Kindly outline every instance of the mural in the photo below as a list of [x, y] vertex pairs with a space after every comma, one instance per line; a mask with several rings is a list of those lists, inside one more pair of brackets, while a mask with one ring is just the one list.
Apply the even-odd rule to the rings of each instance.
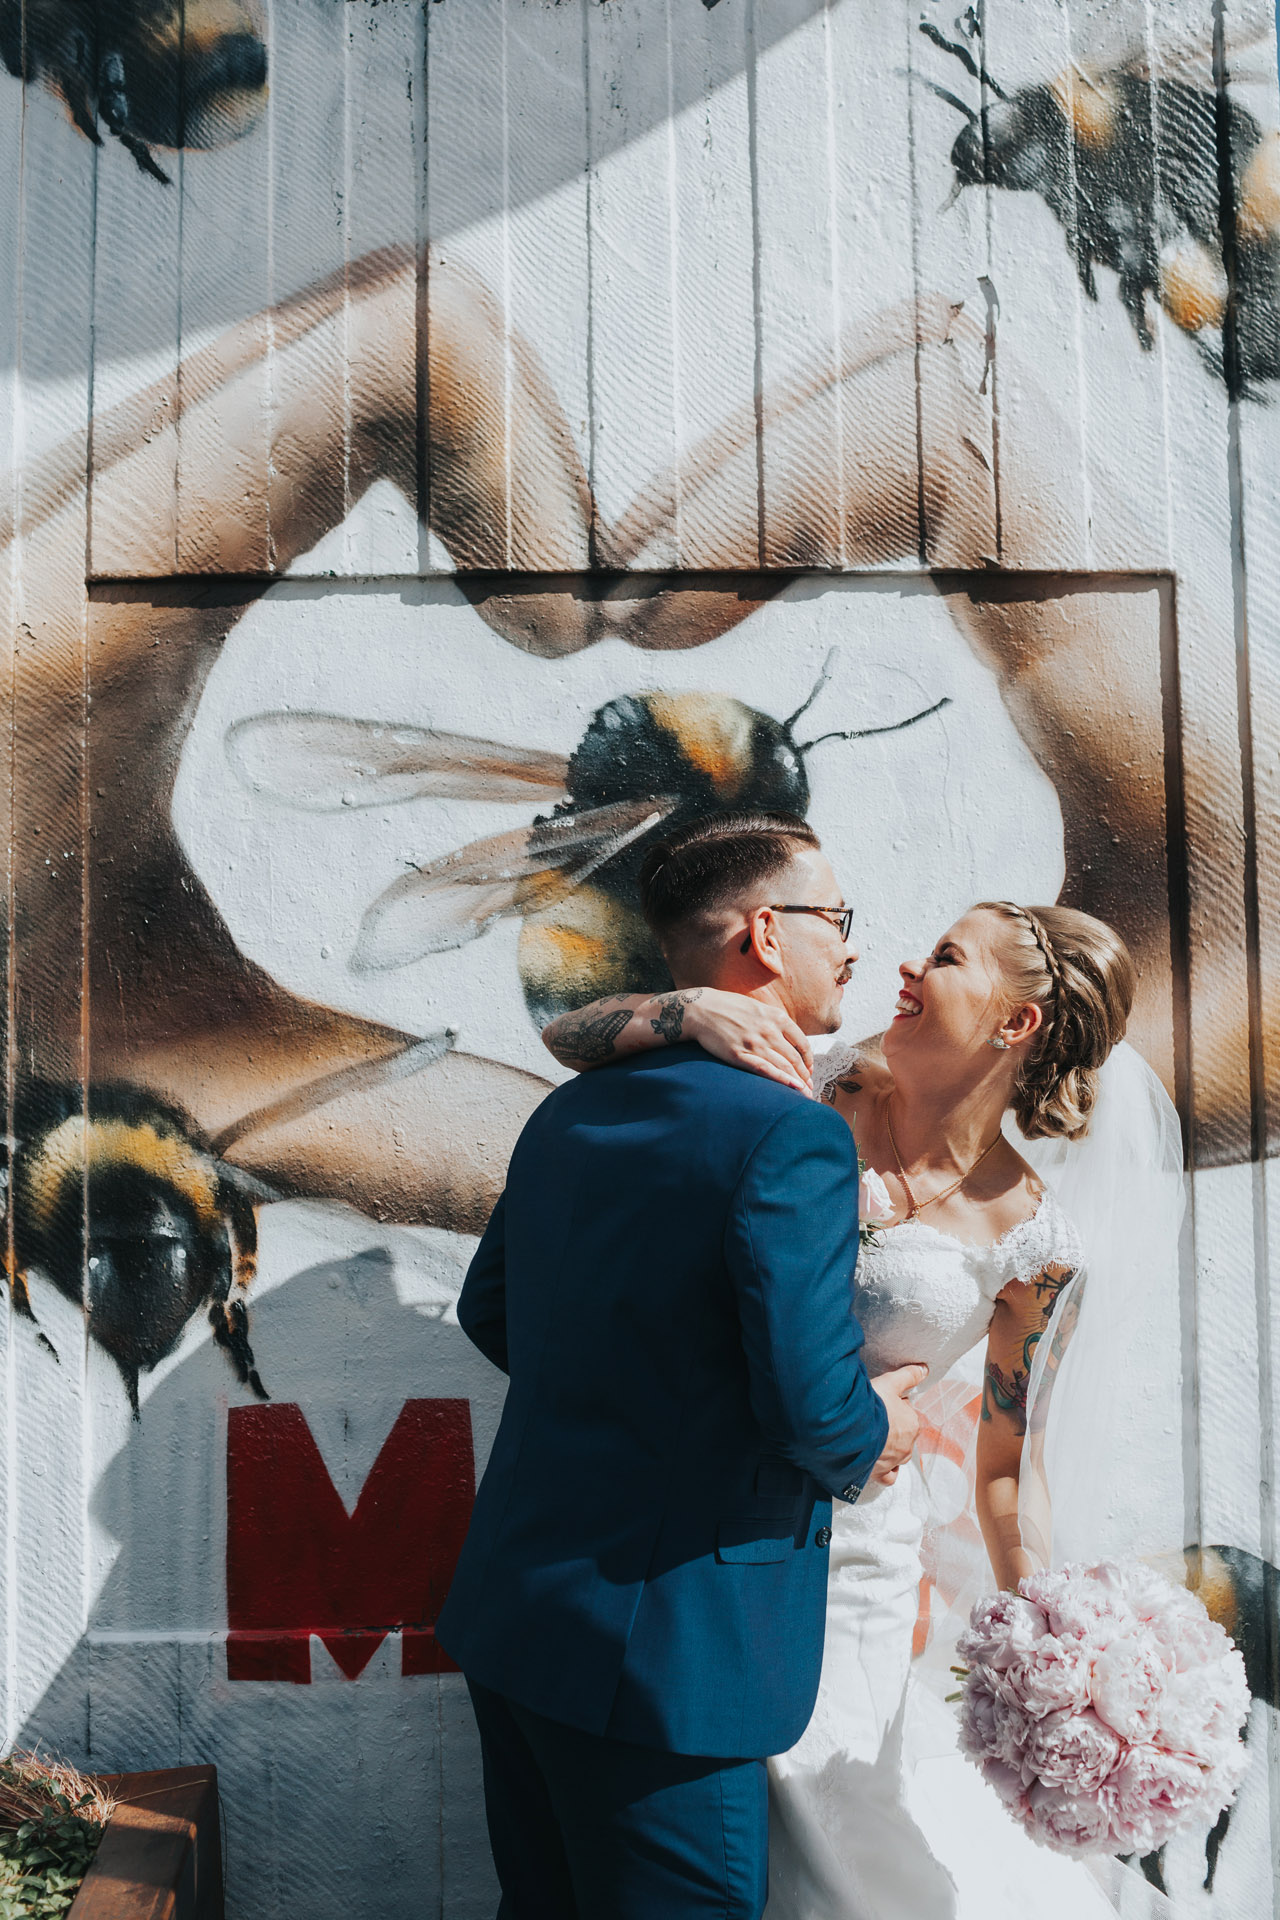
[[[1183, 1314], [1187, 1577], [1246, 1649], [1257, 1761], [1229, 1824], [1133, 1866], [1195, 1912], [1251, 1917], [1272, 1898], [1277, 1671], [1276, 1378], [1267, 1214], [1277, 1138], [1277, 989], [1274, 382], [1280, 377], [1280, 95], [1266, 7], [906, 5], [610, 0], [291, 0], [121, 4], [0, 6], [13, 178], [6, 477], [6, 1205], [0, 1587], [4, 1730], [103, 1766], [217, 1759], [228, 1803], [230, 1910], [292, 1919], [359, 1910], [376, 1859], [381, 1912], [484, 1914], [493, 1902], [465, 1699], [432, 1630], [496, 1419], [501, 1385], [459, 1335], [451, 1305], [521, 1124], [558, 1073], [537, 1037], [548, 1018], [597, 994], [667, 984], [632, 894], [643, 851], [666, 821], [725, 806], [790, 805], [814, 821], [857, 909], [863, 959], [847, 998], [849, 1035], [878, 1030], [898, 963], [974, 897], [1062, 898], [1119, 926], [1142, 976], [1132, 1034], [1179, 1104], [1195, 1193]], [[329, 1831], [316, 1772], [380, 1809], [367, 1838]], [[949, 1583], [940, 1564], [922, 1595], [921, 1638]]]
[[[1210, 367], [1237, 397], [1264, 397], [1260, 384], [1280, 377], [1280, 139], [1215, 81], [1213, 47], [1202, 40], [1179, 47], [1157, 66], [1144, 47], [1111, 69], [1073, 63], [1045, 85], [1006, 92], [961, 38], [950, 42], [932, 20], [922, 20], [919, 31], [959, 63], [993, 101], [977, 110], [935, 82], [927, 83], [966, 119], [951, 151], [957, 190], [980, 185], [1039, 194], [1063, 227], [1085, 294], [1097, 300], [1095, 264], [1117, 275], [1117, 291], [1142, 349], [1154, 347], [1148, 303], [1158, 302], [1174, 324], [1192, 337]], [[981, 46], [981, 25], [971, 9], [963, 25], [976, 48]], [[1187, 77], [1172, 77], [1181, 56]]]

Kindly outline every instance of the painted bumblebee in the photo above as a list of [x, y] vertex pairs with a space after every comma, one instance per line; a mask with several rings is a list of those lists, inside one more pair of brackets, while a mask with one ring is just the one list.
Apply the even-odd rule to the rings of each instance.
[[1152, 349], [1152, 301], [1193, 341], [1206, 364], [1235, 397], [1259, 398], [1261, 384], [1280, 378], [1280, 134], [1268, 131], [1228, 93], [1185, 79], [1151, 79], [1140, 58], [1096, 73], [1073, 65], [1050, 83], [1007, 93], [963, 43], [948, 40], [927, 20], [919, 31], [956, 60], [996, 98], [979, 111], [936, 83], [927, 84], [966, 120], [950, 150], [956, 193], [976, 185], [1039, 193], [1061, 226], [1086, 295], [1096, 300], [1095, 264], [1117, 273], [1119, 296], [1142, 348]]
[[202, 1307], [240, 1382], [266, 1398], [249, 1338], [247, 1297], [257, 1267], [257, 1206], [280, 1195], [223, 1157], [244, 1136], [298, 1117], [337, 1097], [419, 1071], [450, 1049], [453, 1036], [446, 1032], [407, 1045], [392, 1055], [326, 1075], [208, 1137], [180, 1106], [139, 1085], [107, 1082], [82, 1090], [35, 1080], [19, 1090], [6, 1172], [10, 1220], [6, 1264], [14, 1307], [33, 1320], [28, 1273], [37, 1268], [71, 1301], [84, 1307], [89, 1335], [115, 1360], [136, 1417], [139, 1411], [139, 1376], [172, 1353], [190, 1320]]
[[227, 754], [243, 783], [288, 805], [322, 811], [432, 797], [515, 801], [537, 795], [554, 803], [529, 826], [476, 841], [410, 870], [384, 891], [367, 910], [350, 964], [355, 972], [385, 971], [462, 945], [505, 916], [521, 916], [518, 959], [526, 1005], [539, 1028], [569, 1008], [612, 992], [663, 990], [671, 979], [636, 905], [637, 872], [653, 836], [665, 825], [718, 811], [786, 810], [804, 815], [811, 800], [805, 758], [820, 741], [858, 739], [911, 726], [947, 705], [946, 699], [891, 725], [833, 732], [799, 744], [793, 730], [828, 682], [833, 655], [803, 705], [781, 721], [722, 693], [653, 691], [616, 697], [592, 715], [580, 743], [568, 757], [430, 730], [315, 714], [267, 713], [236, 722], [227, 733]]
[[152, 147], [209, 149], [242, 137], [260, 116], [267, 98], [267, 58], [258, 0], [0, 0], [0, 57], [10, 74], [25, 81], [40, 83], [63, 100], [77, 129], [96, 145], [103, 145], [99, 125], [121, 142], [144, 172], [165, 185], [170, 177], [154, 158]]

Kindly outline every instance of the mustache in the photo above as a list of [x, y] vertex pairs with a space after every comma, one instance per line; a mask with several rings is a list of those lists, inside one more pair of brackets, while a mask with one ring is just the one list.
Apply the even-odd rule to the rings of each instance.
[[845, 984], [851, 979], [853, 970], [853, 961], [846, 961], [840, 972], [836, 978], [836, 983], [841, 985]]

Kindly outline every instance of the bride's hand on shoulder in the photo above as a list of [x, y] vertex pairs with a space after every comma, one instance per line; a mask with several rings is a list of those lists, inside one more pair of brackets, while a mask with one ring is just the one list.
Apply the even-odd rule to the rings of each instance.
[[780, 1006], [732, 992], [706, 987], [692, 987], [655, 995], [619, 995], [602, 999], [555, 1019], [542, 1032], [543, 1043], [563, 1066], [581, 1072], [632, 1052], [648, 1050], [688, 1041], [728, 1064], [777, 1081], [809, 1096], [812, 1090], [812, 1052], [808, 1038]]
[[780, 1006], [733, 992], [704, 987], [686, 1008], [684, 1034], [707, 1052], [726, 1063], [775, 1080], [808, 1095], [812, 1090], [812, 1049], [808, 1037]]

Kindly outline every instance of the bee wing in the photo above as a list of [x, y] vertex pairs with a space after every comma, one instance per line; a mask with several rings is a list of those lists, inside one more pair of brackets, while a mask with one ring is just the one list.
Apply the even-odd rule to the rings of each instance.
[[670, 796], [624, 802], [540, 822], [535, 825], [472, 842], [398, 878], [374, 902], [365, 915], [349, 967], [357, 973], [391, 970], [430, 954], [452, 950], [479, 936], [499, 917], [542, 909], [563, 898], [635, 839], [665, 818], [678, 802]]
[[279, 1099], [251, 1111], [218, 1133], [210, 1143], [224, 1177], [251, 1199], [262, 1202], [283, 1197], [252, 1175], [220, 1159], [233, 1145], [245, 1137], [297, 1119], [343, 1096], [367, 1092], [419, 1073], [442, 1059], [455, 1046], [456, 1034], [450, 1028], [407, 1043], [391, 1055], [356, 1063], [308, 1081]]
[[[1124, 71], [1146, 81], [1175, 80], [1214, 89], [1213, 25], [1202, 23], [1181, 33], [1158, 34], [1131, 44], [1108, 59], [1081, 63], [1080, 71], [1098, 82], [1109, 72]], [[1243, 4], [1230, 10], [1225, 23], [1228, 77], [1238, 83], [1254, 77], [1237, 65], [1240, 56], [1274, 33], [1275, 25], [1270, 0], [1243, 0]]]
[[295, 808], [317, 812], [401, 803], [422, 797], [526, 802], [533, 798], [549, 801], [566, 797], [567, 760], [561, 755], [430, 729], [316, 713], [269, 712], [238, 720], [226, 730], [226, 754], [239, 779], [249, 788]]

